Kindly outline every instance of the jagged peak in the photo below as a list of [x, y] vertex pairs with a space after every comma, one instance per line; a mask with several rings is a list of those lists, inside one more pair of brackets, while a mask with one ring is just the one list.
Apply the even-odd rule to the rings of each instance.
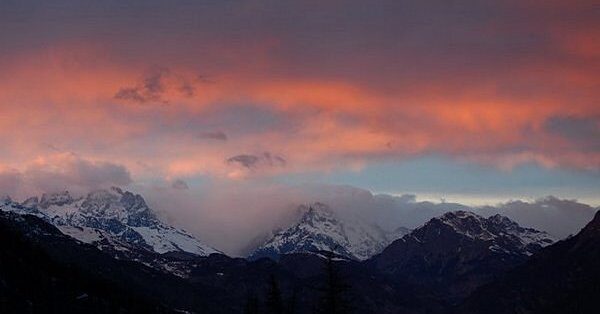
[[137, 211], [135, 212], [144, 211], [150, 211], [150, 209], [147, 204], [145, 200], [141, 195], [132, 193], [128, 191], [124, 191], [123, 193], [122, 191], [120, 202], [130, 211]]
[[79, 210], [88, 214], [94, 213], [94, 215], [105, 215], [108, 211], [122, 217], [128, 217], [131, 222], [137, 225], [153, 225], [159, 222], [155, 212], [148, 207], [144, 199], [141, 195], [133, 193], [114, 186], [106, 189], [99, 189], [88, 192], [85, 196], [74, 198], [69, 191], [64, 191], [56, 193], [45, 193], [40, 197], [35, 196], [27, 199], [19, 205], [29, 208], [37, 208], [46, 210], [53, 206], [58, 207], [67, 207]]
[[496, 222], [500, 224], [516, 224], [516, 222], [505, 216], [498, 214], [497, 214], [490, 216], [488, 219], [491, 221]]
[[141, 195], [130, 192], [117, 187], [112, 187], [108, 189], [99, 189], [91, 192], [87, 194], [85, 198], [85, 202], [90, 203], [105, 204], [118, 203], [123, 206], [129, 211], [148, 211], [150, 210], [146, 203], [144, 199]]
[[330, 222], [334, 224], [337, 224], [336, 216], [332, 210], [326, 205], [322, 203], [315, 203], [308, 205], [304, 205], [304, 213], [301, 218], [297, 225], [307, 224], [313, 226], [320, 225], [326, 222]]
[[332, 209], [327, 205], [323, 203], [317, 202], [314, 203], [306, 204], [299, 207], [300, 212], [303, 212], [303, 217], [326, 216], [331, 217], [335, 215]]
[[458, 210], [456, 211], [451, 211], [447, 212], [438, 218], [445, 220], [468, 219], [467, 218], [483, 219], [483, 217], [473, 212], [469, 211], [462, 210]]
[[98, 189], [100, 190], [95, 190], [88, 193], [86, 197], [86, 200], [104, 201], [111, 201], [120, 199], [120, 195], [116, 193], [115, 194], [112, 190], [102, 189]]
[[439, 222], [443, 224], [447, 225], [451, 227], [456, 231], [460, 233], [464, 233], [473, 229], [480, 229], [476, 231], [481, 231], [484, 229], [483, 225], [485, 218], [474, 213], [468, 211], [460, 210], [458, 211], [451, 211], [446, 213], [441, 216], [433, 218], [423, 226], [420, 228], [426, 228], [435, 225]]
[[132, 193], [124, 190], [120, 188], [115, 186], [111, 186], [110, 188], [98, 189], [89, 192], [87, 195], [88, 198], [100, 198], [104, 197], [109, 198], [121, 198], [123, 195], [128, 194], [134, 194]]
[[23, 206], [28, 207], [34, 207], [38, 205], [39, 203], [39, 198], [36, 196], [35, 196], [27, 198], [24, 202], [23, 200], [22, 204]]
[[273, 233], [272, 237], [250, 255], [252, 258], [263, 255], [282, 254], [301, 252], [332, 251], [351, 259], [364, 260], [375, 254], [379, 253], [389, 243], [388, 234], [375, 224], [346, 215], [340, 215], [325, 204], [316, 202], [299, 206], [298, 213], [303, 215], [296, 222], [284, 229]]
[[464, 222], [473, 222], [479, 225], [486, 226], [484, 225], [489, 224], [507, 227], [517, 228], [521, 227], [516, 222], [505, 216], [498, 214], [493, 215], [487, 218], [473, 212], [469, 211], [461, 210], [456, 211], [451, 211], [444, 214], [442, 216], [433, 218], [432, 220], [439, 220], [445, 223], [449, 223], [456, 227], [464, 226]]
[[63, 205], [72, 203], [75, 199], [71, 195], [69, 191], [65, 190], [65, 191], [53, 193], [43, 193], [39, 202], [38, 205], [43, 208], [46, 208], [53, 205], [61, 206]]
[[73, 203], [77, 201], [81, 201], [89, 203], [94, 203], [103, 205], [118, 202], [128, 205], [133, 209], [147, 208], [148, 207], [144, 199], [141, 195], [133, 193], [114, 186], [106, 189], [98, 189], [89, 192], [83, 196], [73, 197], [71, 193], [67, 190], [53, 193], [44, 193], [40, 196], [42, 197], [34, 196], [28, 198], [20, 204], [27, 207], [36, 207], [38, 206], [45, 209], [52, 205], [62, 206]]
[[461, 210], [446, 213], [441, 216], [432, 219], [424, 225], [417, 229], [415, 234], [409, 236], [423, 237], [427, 234], [435, 234], [439, 235], [439, 232], [428, 232], [444, 226], [456, 233], [473, 239], [477, 239], [485, 241], [497, 239], [510, 239], [519, 241], [524, 246], [534, 244], [544, 246], [555, 242], [554, 238], [545, 232], [529, 228], [522, 227], [517, 223], [507, 217], [497, 214], [490, 217], [486, 218], [475, 213]]
[[110, 189], [110, 191], [112, 191], [118, 194], [122, 194], [125, 192], [120, 188], [115, 186], [111, 186]]
[[299, 206], [299, 210], [305, 212], [316, 212], [314, 213], [323, 212], [331, 212], [331, 208], [326, 204], [319, 202], [315, 202], [311, 203], [303, 204]]
[[9, 210], [20, 213], [33, 213], [44, 218], [55, 226], [68, 230], [75, 228], [80, 230], [69, 234], [79, 239], [87, 239], [89, 232], [81, 230], [86, 229], [106, 232], [117, 239], [130, 243], [139, 248], [146, 249], [150, 248], [157, 253], [162, 253], [174, 251], [183, 251], [195, 254], [204, 255], [220, 252], [204, 244], [184, 230], [162, 222], [151, 208], [149, 208], [141, 195], [129, 192], [115, 187], [110, 188], [94, 190], [81, 197], [74, 199], [68, 191], [51, 194], [45, 194], [41, 197], [41, 201], [36, 197], [29, 198], [23, 203], [31, 206], [19, 204], [22, 208], [16, 208]]

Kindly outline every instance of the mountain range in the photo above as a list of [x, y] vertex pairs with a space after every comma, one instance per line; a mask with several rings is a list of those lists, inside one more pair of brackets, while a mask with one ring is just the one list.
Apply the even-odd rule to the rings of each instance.
[[340, 216], [325, 204], [316, 203], [300, 207], [300, 218], [288, 227], [278, 231], [247, 258], [231, 258], [205, 244], [185, 231], [162, 222], [141, 196], [115, 188], [94, 192], [82, 197], [73, 197], [68, 193], [49, 194], [20, 203], [7, 199], [0, 202], [0, 309], [2, 313], [24, 312], [169, 313], [173, 312], [208, 313], [381, 313], [593, 313], [600, 280], [600, 213], [577, 235], [558, 242], [545, 232], [523, 227], [501, 215], [485, 217], [466, 211], [453, 211], [434, 218], [412, 231], [401, 229], [397, 236], [370, 224]]
[[466, 313], [598, 313], [598, 298], [600, 294], [600, 211], [598, 211], [592, 221], [585, 226], [579, 233], [546, 248], [533, 256], [525, 263], [509, 271], [500, 279], [476, 291], [458, 308], [457, 312]]

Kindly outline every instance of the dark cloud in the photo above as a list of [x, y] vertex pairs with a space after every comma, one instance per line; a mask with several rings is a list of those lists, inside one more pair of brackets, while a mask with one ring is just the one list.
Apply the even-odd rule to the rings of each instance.
[[92, 190], [114, 186], [126, 186], [133, 182], [129, 171], [122, 165], [109, 162], [88, 160], [71, 153], [61, 153], [31, 164], [22, 170], [0, 170], [0, 195], [9, 195], [16, 199], [48, 192], [57, 192], [67, 190], [75, 192], [87, 193]]
[[189, 188], [188, 184], [184, 181], [180, 179], [178, 179], [174, 181], [173, 182], [171, 185], [172, 188], [178, 190], [188, 190]]
[[564, 238], [579, 231], [585, 224], [591, 220], [597, 209], [585, 204], [580, 203], [574, 200], [569, 200], [561, 199], [551, 196], [531, 202], [513, 201], [493, 207], [482, 207], [480, 212], [489, 214], [498, 213], [505, 215], [523, 225], [546, 231], [558, 238]]
[[227, 159], [227, 163], [232, 164], [238, 164], [246, 168], [253, 168], [257, 165], [260, 160], [259, 156], [253, 155], [249, 155], [244, 154], [235, 156], [232, 157]]
[[272, 155], [272, 154], [268, 152], [264, 152], [262, 157], [269, 166], [285, 166], [287, 160], [282, 157], [277, 155]]
[[42, 164], [38, 164], [28, 167], [23, 174], [29, 184], [42, 191], [53, 191], [77, 188], [86, 189], [95, 189], [110, 186], [122, 186], [130, 184], [132, 180], [129, 172], [124, 166], [108, 162], [101, 162], [91, 161], [74, 156], [70, 156], [48, 163]]
[[551, 132], [572, 140], [579, 141], [584, 141], [590, 144], [594, 144], [600, 150], [600, 117], [581, 117], [557, 116], [548, 119], [545, 123], [545, 128]]
[[200, 74], [196, 76], [197, 80], [197, 81], [203, 84], [212, 84], [216, 83], [210, 76], [202, 74]]
[[190, 83], [186, 81], [184, 81], [181, 85], [179, 89], [183, 95], [187, 97], [191, 97], [194, 96], [195, 92], [195, 87]]
[[115, 99], [131, 101], [141, 103], [143, 103], [147, 101], [146, 97], [142, 96], [142, 95], [138, 89], [139, 88], [122, 88], [116, 93], [114, 97]]
[[[383, 0], [368, 4], [360, 0], [336, 1], [247, 1], [243, 3], [227, 1], [174, 2], [154, 1], [115, 3], [76, 2], [61, 0], [51, 6], [41, 1], [34, 1], [27, 5], [19, 5], [14, 1], [3, 1], [0, 8], [0, 19], [5, 27], [0, 28], [0, 38], [5, 38], [0, 52], [27, 47], [43, 47], [55, 42], [110, 38], [111, 51], [120, 51], [126, 61], [143, 59], [155, 62], [167, 59], [214, 69], [220, 66], [233, 67], [231, 55], [237, 55], [241, 64], [251, 64], [266, 57], [274, 61], [273, 71], [277, 74], [286, 73], [299, 77], [322, 76], [343, 78], [385, 88], [403, 83], [410, 89], [416, 81], [453, 78], [448, 84], [460, 86], [466, 80], [476, 82], [496, 71], [508, 72], [529, 62], [575, 62], [555, 41], [555, 30], [564, 38], [598, 26], [598, 14], [589, 0], [559, 4], [554, 1], [479, 1], [473, 0], [451, 1], [409, 1]], [[257, 56], [255, 52], [269, 51], [269, 56]]]
[[281, 167], [286, 165], [286, 159], [280, 156], [271, 154], [270, 152], [265, 152], [261, 155], [255, 155], [243, 154], [231, 157], [226, 160], [228, 164], [236, 164], [249, 169], [254, 169], [260, 166], [277, 167]]
[[146, 92], [151, 95], [159, 95], [164, 92], [165, 86], [164, 88], [163, 77], [168, 74], [169, 71], [166, 69], [160, 69], [156, 70], [144, 79], [143, 87]]
[[220, 131], [216, 131], [212, 132], [209, 132], [203, 133], [199, 136], [200, 138], [217, 140], [222, 141], [227, 141], [228, 139], [228, 137], [224, 132]]
[[[118, 90], [114, 96], [115, 99], [135, 102], [139, 103], [156, 102], [167, 102], [162, 98], [166, 88], [164, 80], [171, 72], [166, 68], [158, 68], [150, 71], [136, 87], [124, 87]], [[186, 82], [180, 87], [180, 92], [186, 95], [189, 94], [193, 95], [193, 87]]]

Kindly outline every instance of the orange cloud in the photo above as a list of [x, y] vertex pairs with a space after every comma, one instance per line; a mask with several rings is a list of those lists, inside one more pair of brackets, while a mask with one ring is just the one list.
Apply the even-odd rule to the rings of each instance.
[[[405, 25], [395, 19], [388, 25], [378, 25], [380, 18], [355, 29], [356, 21], [345, 22], [343, 32], [325, 28], [316, 33], [285, 24], [279, 29], [260, 24], [250, 29], [240, 28], [236, 21], [225, 20], [221, 34], [176, 28], [180, 37], [149, 33], [151, 40], [132, 38], [126, 31], [107, 35], [82, 22], [84, 31], [33, 49], [0, 50], [0, 143], [3, 147], [0, 163], [22, 170], [37, 157], [72, 151], [95, 160], [109, 160], [126, 166], [137, 177], [161, 176], [173, 178], [202, 174], [236, 178], [338, 168], [358, 169], [369, 162], [437, 154], [509, 168], [531, 161], [550, 167], [570, 167], [599, 170], [600, 160], [597, 139], [583, 133], [579, 138], [547, 130], [547, 122], [557, 117], [598, 120], [600, 114], [599, 63], [594, 22], [584, 17], [570, 28], [552, 12], [568, 9], [552, 2], [544, 6], [531, 2], [509, 5], [518, 11], [498, 11], [497, 19], [480, 26], [481, 20], [457, 22], [442, 15], [436, 25], [424, 26], [417, 20]], [[286, 159], [285, 165], [252, 169], [225, 162], [234, 155], [261, 156], [265, 151]], [[522, 36], [522, 25], [530, 26], [532, 36]], [[211, 140], [202, 134], [220, 134], [221, 141]], [[474, 14], [491, 9], [474, 5]], [[577, 16], [581, 11], [569, 9], [564, 14]], [[235, 11], [243, 21], [250, 18], [241, 11]], [[595, 133], [594, 124], [581, 132]], [[430, 8], [415, 5], [415, 12]], [[159, 21], [154, 21], [164, 28], [172, 27]], [[532, 19], [521, 17], [534, 12]], [[337, 17], [338, 10], [327, 13]]]

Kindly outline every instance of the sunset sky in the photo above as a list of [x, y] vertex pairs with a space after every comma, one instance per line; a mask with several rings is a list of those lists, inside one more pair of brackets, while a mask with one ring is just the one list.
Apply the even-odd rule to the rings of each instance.
[[108, 185], [161, 186], [198, 191], [209, 185], [257, 186], [318, 184], [349, 185], [387, 194], [413, 193], [424, 199], [447, 199], [475, 204], [554, 195], [600, 205], [600, 7], [597, 1], [398, 1], [280, 1], [215, 1], [48, 1], [0, 0], [0, 194], [25, 195], [63, 188], [94, 188]]

